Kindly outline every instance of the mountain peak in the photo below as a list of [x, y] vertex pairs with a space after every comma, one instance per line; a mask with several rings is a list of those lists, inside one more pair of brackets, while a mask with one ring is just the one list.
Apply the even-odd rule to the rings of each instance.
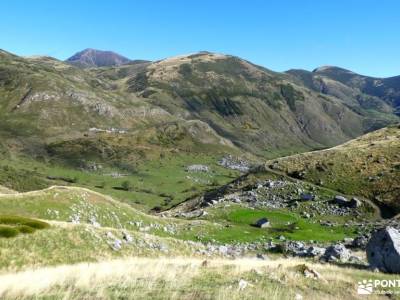
[[131, 62], [129, 61], [131, 60], [121, 55], [111, 51], [106, 51], [89, 48], [87, 48], [75, 54], [66, 60], [66, 62], [82, 67], [94, 67], [113, 66], [117, 66]]
[[328, 65], [324, 65], [326, 66], [321, 66], [317, 68], [312, 71], [314, 73], [334, 72], [347, 73], [351, 74], [355, 74], [355, 73], [349, 70], [342, 68], [334, 66]]

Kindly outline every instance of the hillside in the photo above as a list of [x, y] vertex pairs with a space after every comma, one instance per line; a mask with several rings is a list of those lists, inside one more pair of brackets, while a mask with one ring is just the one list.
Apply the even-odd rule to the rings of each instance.
[[385, 207], [385, 205], [392, 214], [400, 213], [400, 205], [399, 201], [400, 193], [400, 129], [399, 124], [369, 133], [342, 145], [325, 150], [306, 153], [281, 158], [267, 162], [267, 167], [284, 172], [293, 177], [299, 178], [352, 195], [362, 195]]
[[[266, 247], [272, 241], [283, 244], [282, 235], [289, 238], [314, 239], [313, 247], [352, 235], [353, 228], [344, 226], [326, 227], [309, 220], [301, 220], [293, 213], [273, 209], [251, 210], [244, 205], [208, 207], [203, 217], [178, 219], [165, 217], [149, 216], [111, 198], [86, 189], [62, 187], [53, 187], [49, 189], [25, 193], [0, 195], [0, 281], [0, 298], [5, 299], [16, 299], [37, 297], [48, 298], [68, 297], [73, 299], [92, 298], [134, 297], [140, 299], [177, 299], [193, 297], [243, 299], [290, 299], [302, 297], [316, 297], [327, 300], [332, 295], [354, 299], [362, 299], [356, 292], [355, 283], [363, 278], [392, 279], [396, 276], [366, 270], [362, 261], [354, 264], [357, 268], [352, 268], [345, 264], [322, 264], [312, 258], [285, 258]], [[251, 225], [251, 219], [258, 218], [257, 214], [268, 215], [274, 225], [269, 229], [258, 229]], [[4, 229], [13, 225], [9, 220], [17, 221], [20, 234], [6, 238]], [[21, 220], [28, 220], [29, 224], [45, 223], [46, 227], [30, 231], [20, 225]], [[298, 227], [289, 228], [293, 220]], [[378, 294], [373, 299], [381, 299]]]
[[[219, 180], [229, 174], [218, 167], [218, 172], [196, 182], [197, 176], [186, 178], [185, 168], [193, 162], [217, 164], [218, 159], [229, 153], [242, 155], [240, 151], [229, 140], [220, 136], [206, 123], [196, 120], [185, 120], [173, 115], [137, 96], [119, 91], [109, 80], [97, 78], [87, 71], [48, 57], [22, 58], [1, 50], [0, 56], [0, 165], [3, 171], [0, 175], [0, 184], [19, 191], [28, 191], [47, 187], [55, 183], [66, 184], [76, 184], [79, 179], [82, 186], [89, 183], [90, 188], [106, 189], [108, 193], [117, 194], [132, 203], [138, 201], [148, 209], [161, 205], [165, 200], [176, 197], [176, 201], [181, 201], [186, 197], [185, 192], [175, 196], [179, 189], [196, 192]], [[117, 189], [125, 180], [135, 184], [136, 193]], [[143, 174], [149, 174], [148, 183], [143, 183]], [[171, 180], [163, 172], [172, 172]]]
[[[395, 121], [396, 117], [387, 99], [368, 98], [362, 103], [354, 100], [358, 96], [345, 93], [328, 95], [321, 93], [289, 74], [274, 72], [233, 56], [203, 52], [151, 62], [141, 61], [107, 67], [82, 69], [50, 57], [23, 58], [1, 50], [0, 55], [0, 154], [0, 185], [19, 191], [41, 189], [56, 184], [78, 185], [106, 193], [145, 210], [166, 209], [218, 185], [230, 182], [239, 172], [221, 167], [218, 162], [229, 154], [256, 163], [263, 159], [333, 146]], [[193, 164], [207, 165], [211, 172], [189, 174], [184, 169]]]
[[[62, 142], [76, 139], [76, 144], [92, 128], [104, 130], [114, 128], [147, 136], [150, 131], [158, 132], [172, 123], [185, 130], [188, 138], [195, 131], [197, 136], [193, 139], [213, 144], [233, 145], [242, 150], [265, 157], [271, 157], [313, 149], [336, 145], [376, 128], [380, 128], [396, 120], [393, 110], [384, 100], [366, 99], [367, 105], [361, 105], [339, 95], [324, 95], [310, 88], [287, 74], [273, 72], [236, 57], [205, 52], [166, 59], [155, 62], [138, 61], [121, 65], [115, 64], [109, 67], [82, 69], [49, 57], [22, 58], [1, 50], [0, 61], [0, 95], [3, 99], [0, 104], [1, 125], [0, 134], [4, 136], [3, 145], [25, 148], [34, 155], [46, 156], [46, 143]], [[179, 130], [173, 135], [180, 135]], [[373, 102], [378, 101], [382, 107]]]
[[187, 119], [199, 119], [207, 123], [219, 134], [229, 139], [238, 147], [263, 156], [270, 156], [336, 145], [372, 129], [381, 127], [397, 119], [388, 105], [384, 109], [367, 107], [359, 104], [351, 105], [339, 95], [323, 95], [287, 74], [274, 72], [233, 56], [204, 52], [195, 54], [175, 57], [144, 65], [134, 71], [123, 67], [117, 77], [115, 70], [100, 72], [101, 78], [109, 77], [122, 89], [145, 99], [149, 103], [160, 107], [172, 114]]
[[382, 112], [391, 112], [400, 113], [400, 77], [378, 78], [361, 75], [345, 69], [331, 66], [326, 66], [318, 68], [311, 72], [303, 70], [290, 70], [286, 73], [293, 75], [304, 84], [308, 87], [316, 91], [343, 99], [349, 104], [355, 107], [360, 106], [366, 109], [373, 109]]

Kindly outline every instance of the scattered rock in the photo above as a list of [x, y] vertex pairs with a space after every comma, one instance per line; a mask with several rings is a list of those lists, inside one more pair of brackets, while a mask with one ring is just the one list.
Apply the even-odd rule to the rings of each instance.
[[351, 254], [350, 250], [349, 250], [342, 244], [334, 244], [336, 245], [329, 246], [325, 251], [322, 257], [321, 258], [326, 261], [328, 262], [337, 261], [342, 261], [342, 262], [346, 261], [350, 258]]
[[133, 240], [132, 236], [127, 232], [125, 231], [122, 232], [123, 237], [123, 241], [124, 239], [127, 243], [131, 243]]
[[294, 300], [303, 300], [303, 296], [301, 294], [297, 293], [295, 296]]
[[282, 235], [281, 235], [277, 238], [281, 241], [285, 241], [287, 239]]
[[250, 166], [248, 162], [242, 159], [236, 158], [235, 158], [231, 155], [229, 155], [224, 157], [217, 163], [220, 165], [226, 168], [237, 170], [244, 173], [249, 171], [250, 170]]
[[90, 224], [91, 224], [95, 227], [101, 227], [100, 223], [98, 222], [97, 221], [97, 220], [95, 216], [91, 216], [89, 220]]
[[268, 260], [268, 257], [262, 254], [257, 254], [256, 257], [257, 259], [262, 260]]
[[313, 246], [312, 246], [307, 249], [307, 256], [316, 257], [316, 256], [320, 256], [324, 254], [326, 249], [321, 247]]
[[210, 168], [208, 166], [199, 164], [194, 164], [196, 165], [191, 165], [186, 168], [186, 171], [191, 172], [206, 172], [206, 173], [210, 172]]
[[247, 288], [249, 286], [253, 286], [250, 283], [243, 279], [240, 279], [238, 285], [238, 290], [241, 291]]
[[289, 241], [283, 244], [283, 249], [285, 253], [290, 253], [296, 256], [305, 256], [306, 252], [305, 246], [304, 243], [297, 241]]
[[218, 250], [221, 255], [226, 255], [228, 252], [228, 247], [226, 246], [219, 246]]
[[202, 216], [206, 214], [204, 210], [198, 209], [199, 210], [195, 210], [188, 212], [184, 212], [180, 213], [180, 217], [181, 216], [185, 218], [197, 218]]
[[355, 248], [359, 248], [360, 249], [365, 250], [369, 240], [369, 236], [367, 235], [359, 235], [361, 236], [357, 236], [353, 241], [351, 245], [351, 247]]
[[343, 244], [344, 242], [345, 246], [351, 246], [353, 244], [354, 240], [353, 238], [349, 238], [347, 237], [343, 239]]

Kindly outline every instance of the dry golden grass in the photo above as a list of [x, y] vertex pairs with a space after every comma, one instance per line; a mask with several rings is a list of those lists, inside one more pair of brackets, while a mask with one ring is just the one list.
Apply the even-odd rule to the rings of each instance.
[[[253, 259], [243, 259], [233, 260], [215, 259], [209, 260], [205, 267], [202, 259], [186, 258], [133, 258], [92, 263], [85, 263], [43, 268], [16, 273], [0, 275], [0, 299], [37, 299], [48, 297], [52, 299], [295, 299], [297, 293], [302, 295], [304, 299], [363, 299], [356, 292], [356, 284], [359, 279], [379, 276], [370, 272], [329, 265], [325, 265], [306, 263], [310, 267], [320, 273], [322, 278], [318, 279], [306, 278], [298, 269], [305, 262], [299, 259], [282, 259], [265, 261]], [[239, 282], [242, 278], [249, 284], [243, 290], [239, 290]], [[377, 296], [371, 296], [367, 299], [381, 299]]]

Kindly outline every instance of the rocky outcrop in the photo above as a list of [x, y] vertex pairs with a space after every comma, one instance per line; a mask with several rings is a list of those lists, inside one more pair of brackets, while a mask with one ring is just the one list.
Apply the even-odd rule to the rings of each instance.
[[206, 173], [210, 172], [210, 168], [208, 166], [199, 164], [196, 164], [188, 166], [186, 168], [187, 173], [188, 172], [206, 172]]
[[348, 261], [351, 256], [351, 252], [342, 244], [335, 244], [326, 248], [324, 255], [320, 258], [328, 262], [342, 261]]

